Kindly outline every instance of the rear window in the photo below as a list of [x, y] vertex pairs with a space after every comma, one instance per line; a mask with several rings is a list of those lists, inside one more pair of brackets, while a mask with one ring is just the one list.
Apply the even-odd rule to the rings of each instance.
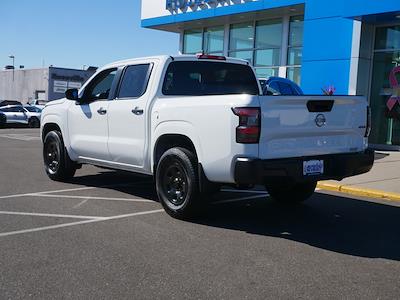
[[164, 95], [188, 95], [192, 96], [213, 95], [236, 94], [242, 94], [259, 95], [259, 90], [257, 80], [251, 68], [245, 65], [219, 62], [187, 61], [176, 61], [171, 63], [168, 67], [164, 80], [162, 91]]
[[124, 74], [120, 87], [118, 98], [136, 98], [142, 96], [145, 92], [147, 84], [149, 77], [149, 70], [150, 64], [142, 64], [140, 65], [132, 65], [127, 67]]

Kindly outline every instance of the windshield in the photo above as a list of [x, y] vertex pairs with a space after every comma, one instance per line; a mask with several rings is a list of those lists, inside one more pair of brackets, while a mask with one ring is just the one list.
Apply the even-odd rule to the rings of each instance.
[[210, 95], [239, 94], [259, 95], [259, 90], [257, 80], [251, 68], [246, 65], [218, 62], [194, 61], [176, 61], [171, 63], [168, 67], [164, 80], [162, 91], [164, 95], [189, 95], [193, 96]]

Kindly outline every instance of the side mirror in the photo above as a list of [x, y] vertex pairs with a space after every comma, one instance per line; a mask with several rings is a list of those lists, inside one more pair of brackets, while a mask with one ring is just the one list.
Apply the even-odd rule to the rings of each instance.
[[78, 94], [78, 89], [72, 88], [74, 89], [70, 89], [66, 90], [65, 94], [66, 98], [70, 100], [79, 101]]

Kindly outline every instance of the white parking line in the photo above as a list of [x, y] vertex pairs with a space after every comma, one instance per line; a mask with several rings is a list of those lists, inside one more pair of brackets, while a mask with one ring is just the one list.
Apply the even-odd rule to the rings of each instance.
[[38, 194], [42, 194], [53, 193], [62, 192], [75, 191], [93, 189], [97, 187], [82, 187], [80, 188], [66, 189], [62, 190], [46, 191], [41, 192], [33, 193], [17, 194], [11, 195], [0, 196], [0, 199], [15, 198], [29, 196], [33, 196]]
[[96, 187], [83, 187], [67, 189], [54, 190], [37, 192], [32, 193], [18, 194], [10, 195], [0, 196], [0, 199], [14, 198], [21, 197], [30, 196], [34, 196], [38, 194], [49, 194], [63, 192], [68, 192], [86, 190], [94, 189], [99, 188], [109, 188], [121, 186], [127, 186], [134, 185], [139, 183], [143, 184], [148, 182], [134, 182], [130, 183], [122, 183], [116, 184], [104, 185]]
[[96, 187], [91, 186], [89, 187], [83, 187], [67, 189], [53, 190], [49, 191], [45, 191], [33, 193], [34, 194], [51, 194], [55, 193], [68, 192], [77, 191], [94, 189], [99, 188], [109, 188], [134, 185], [139, 184], [148, 183], [146, 182], [129, 182], [127, 183], [119, 183], [113, 184], [103, 185]]
[[107, 217], [92, 216], [76, 215], [55, 214], [41, 213], [20, 212], [10, 211], [0, 211], [0, 214], [11, 215], [31, 216], [51, 217], [62, 218], [66, 218], [85, 219], [92, 219], [103, 220], [107, 218]]
[[84, 204], [89, 200], [87, 199], [85, 199], [83, 200], [77, 204], [73, 206], [73, 209], [77, 209], [78, 208]]
[[158, 210], [154, 210], [134, 213], [122, 215], [119, 215], [111, 217], [107, 217], [100, 219], [93, 219], [68, 223], [54, 225], [41, 227], [15, 231], [0, 233], [0, 237], [10, 236], [15, 235], [27, 233], [43, 231], [73, 226], [86, 224], [91, 223], [100, 222], [124, 218], [136, 216], [151, 214], [162, 212], [165, 210], [161, 209], [156, 209]]
[[31, 193], [27, 193], [25, 194], [18, 194], [10, 195], [0, 196], [0, 200], [1, 199], [16, 198], [21, 197], [34, 195]]
[[106, 197], [88, 196], [68, 195], [60, 195], [44, 194], [38, 193], [36, 194], [31, 194], [28, 196], [39, 197], [62, 198], [78, 199], [93, 200], [117, 201], [136, 202], [155, 203], [155, 201], [151, 200], [136, 198], [124, 198]]
[[32, 136], [24, 134], [0, 134], [0, 137], [12, 139], [24, 141], [40, 140], [40, 137], [36, 136]]

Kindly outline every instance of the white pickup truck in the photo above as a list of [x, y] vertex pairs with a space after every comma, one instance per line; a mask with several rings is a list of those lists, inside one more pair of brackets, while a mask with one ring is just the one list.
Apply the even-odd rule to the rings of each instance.
[[204, 201], [203, 194], [214, 190], [222, 184], [233, 184], [237, 186], [260, 184], [265, 185], [271, 196], [281, 202], [300, 202], [311, 196], [315, 189], [317, 181], [323, 179], [340, 179], [369, 171], [373, 164], [373, 151], [368, 149], [367, 138], [370, 130], [369, 111], [365, 98], [354, 96], [261, 96], [261, 90], [253, 69], [246, 61], [210, 55], [192, 56], [163, 56], [128, 60], [109, 64], [99, 70], [80, 90], [72, 89], [67, 91], [65, 99], [50, 102], [42, 112], [41, 132], [45, 170], [52, 180], [66, 180], [74, 176], [76, 169], [85, 164], [130, 171], [154, 176], [159, 199], [167, 212], [177, 218], [187, 217], [197, 211]]

